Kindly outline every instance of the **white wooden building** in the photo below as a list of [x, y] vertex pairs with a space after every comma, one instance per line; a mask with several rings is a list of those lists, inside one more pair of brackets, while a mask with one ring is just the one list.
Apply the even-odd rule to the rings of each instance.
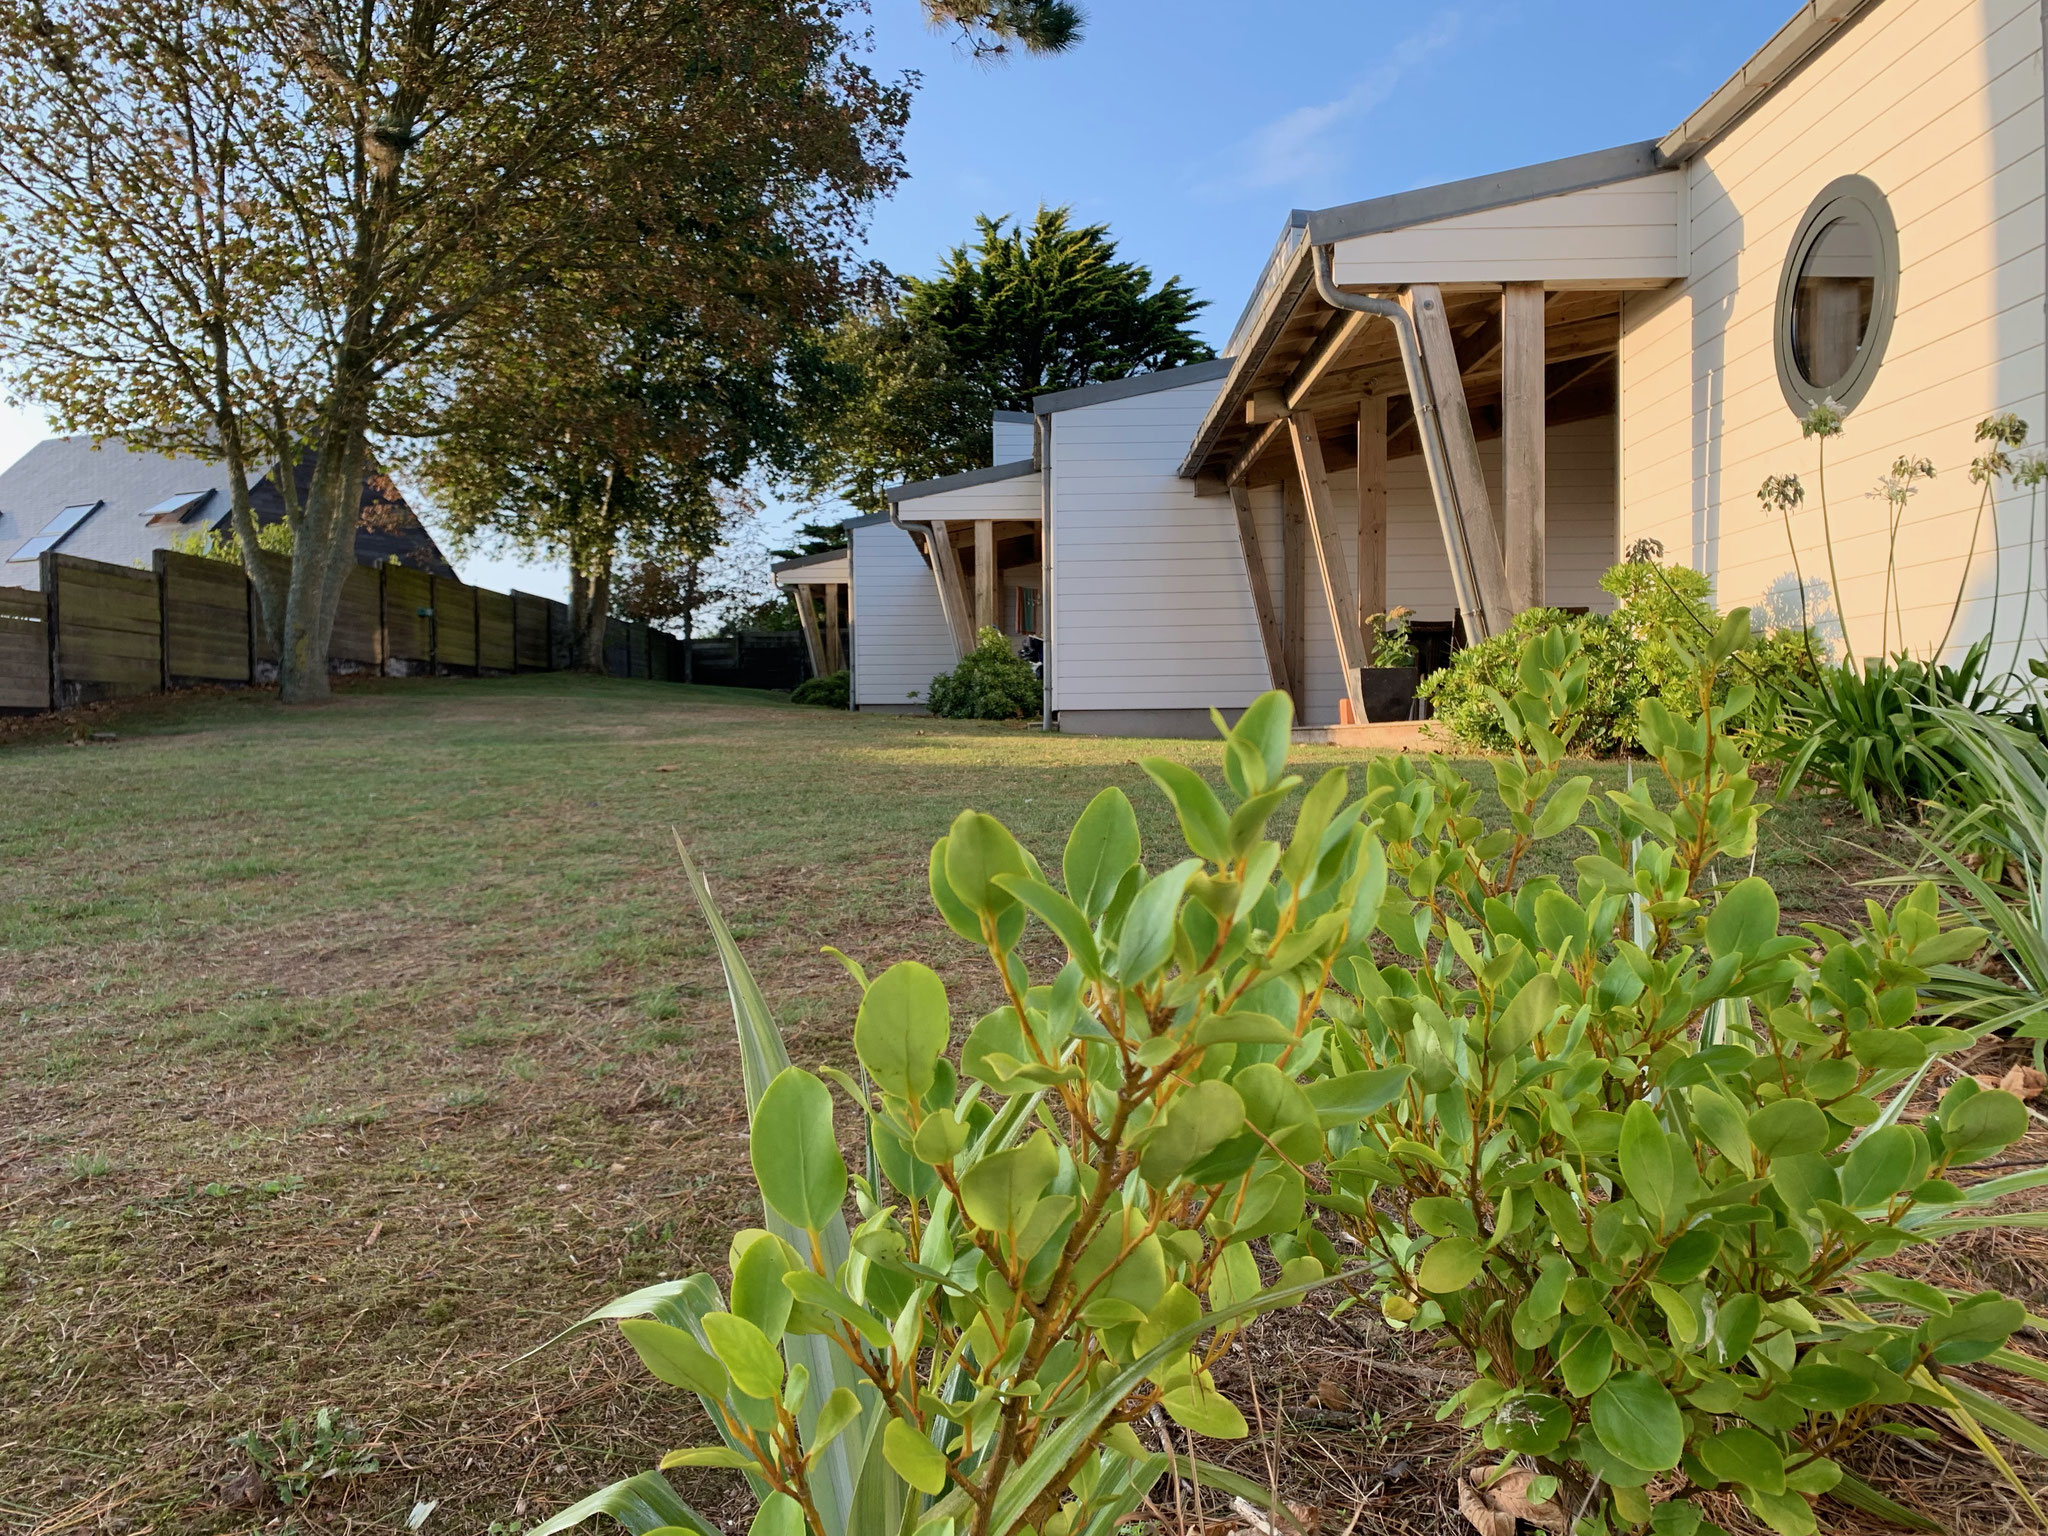
[[[1838, 0], [1805, 6], [1717, 93], [1664, 138], [1338, 207], [1292, 213], [1219, 361], [1041, 397], [1030, 417], [998, 421], [996, 467], [891, 491], [892, 514], [851, 527], [855, 707], [910, 708], [983, 622], [1043, 641], [1048, 716], [1071, 731], [1206, 735], [1210, 706], [1234, 711], [1271, 685], [1292, 690], [1302, 722], [1327, 726], [1359, 698], [1346, 679], [1368, 659], [1367, 618], [1400, 604], [1469, 638], [1498, 632], [1524, 607], [1601, 608], [1600, 574], [1643, 539], [1712, 576], [1721, 606], [1752, 605], [1781, 623], [1806, 615], [1858, 653], [1940, 647], [1961, 591], [1949, 652], [1995, 629], [2001, 667], [2048, 636], [2048, 511], [2008, 486], [1971, 541], [1981, 493], [1968, 476], [1978, 421], [2010, 410], [2047, 438], [2048, 169], [2041, 67], [2048, 6], [2016, 0]], [[1823, 531], [1816, 442], [1802, 437], [1801, 416], [1824, 399], [1847, 412], [1825, 468], [1833, 560]], [[1899, 456], [1932, 461], [1899, 520], [1873, 487]], [[1767, 475], [1801, 474], [1808, 496], [1789, 527], [1756, 496]]]

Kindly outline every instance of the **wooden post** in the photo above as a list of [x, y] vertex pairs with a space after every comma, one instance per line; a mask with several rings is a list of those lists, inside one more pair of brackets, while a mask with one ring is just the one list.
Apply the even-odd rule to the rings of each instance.
[[998, 591], [994, 530], [992, 520], [975, 520], [973, 527], [975, 560], [974, 585], [974, 611], [976, 632], [983, 628], [999, 626], [997, 609]]
[[1440, 290], [1434, 285], [1417, 284], [1408, 289], [1404, 298], [1416, 328], [1443, 437], [1447, 463], [1460, 515], [1460, 533], [1467, 551], [1478, 602], [1484, 613], [1467, 618], [1467, 634], [1505, 634], [1511, 616], [1499, 539], [1481, 466], [1456, 354]]
[[1247, 488], [1233, 485], [1230, 490], [1241, 548], [1272, 686], [1292, 694], [1293, 686], [1288, 672], [1284, 633], [1273, 602], [1268, 575]]
[[805, 641], [807, 653], [814, 677], [824, 677], [832, 669], [828, 667], [821, 637], [818, 616], [814, 606], [813, 587], [808, 584], [800, 584], [793, 587], [792, 595]]
[[948, 523], [941, 521], [931, 521], [930, 528], [929, 552], [944, 612], [952, 631], [958, 656], [964, 657], [974, 647], [974, 635], [966, 588], [957, 553], [952, 547]]
[[1282, 527], [1282, 624], [1286, 685], [1294, 701], [1296, 718], [1299, 722], [1307, 704], [1305, 648], [1307, 544], [1305, 515], [1298, 483], [1290, 476], [1283, 487], [1284, 503]]
[[1368, 394], [1360, 400], [1357, 463], [1358, 511], [1358, 619], [1361, 641], [1369, 665], [1375, 639], [1369, 621], [1373, 615], [1387, 612], [1389, 605], [1387, 586], [1387, 402], [1385, 396]]
[[823, 588], [824, 612], [824, 649], [828, 671], [835, 673], [845, 668], [841, 635], [841, 588], [839, 583], [824, 583]]
[[1507, 600], [1514, 613], [1542, 605], [1545, 597], [1546, 525], [1545, 363], [1544, 286], [1537, 282], [1511, 282], [1504, 285], [1502, 316], [1502, 371], [1504, 524], [1504, 558]]
[[1360, 669], [1363, 665], [1352, 584], [1337, 533], [1334, 502], [1330, 489], [1314, 416], [1304, 411], [1291, 414], [1288, 425], [1323, 591], [1346, 693], [1355, 722], [1366, 723]]

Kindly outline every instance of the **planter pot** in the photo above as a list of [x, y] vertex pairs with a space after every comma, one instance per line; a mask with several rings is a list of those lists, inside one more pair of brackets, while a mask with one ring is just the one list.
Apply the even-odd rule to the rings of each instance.
[[1361, 690], [1368, 720], [1375, 723], [1410, 719], [1420, 678], [1419, 667], [1366, 667], [1361, 670]]

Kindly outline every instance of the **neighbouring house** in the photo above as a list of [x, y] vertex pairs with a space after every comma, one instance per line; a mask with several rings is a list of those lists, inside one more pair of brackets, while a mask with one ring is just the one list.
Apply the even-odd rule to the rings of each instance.
[[[1289, 689], [1307, 726], [1364, 718], [1357, 670], [1370, 660], [1371, 617], [1399, 605], [1444, 638], [1494, 635], [1530, 606], [1603, 609], [1600, 574], [1634, 548], [1701, 569], [1724, 608], [1748, 604], [1774, 623], [1807, 622], [1860, 656], [1902, 646], [1922, 654], [1996, 635], [1998, 667], [2041, 651], [2048, 631], [2048, 508], [2008, 484], [1981, 522], [1975, 425], [2010, 411], [2048, 440], [2048, 158], [2042, 68], [2048, 6], [2016, 0], [1837, 0], [1804, 6], [1719, 90], [1665, 137], [1352, 204], [1291, 214], [1218, 361], [1045, 396], [1028, 419], [1000, 424], [993, 468], [890, 490], [890, 516], [852, 522], [848, 564], [855, 707], [910, 709], [983, 621], [1042, 639], [1049, 719], [1067, 731], [1207, 734], [1211, 706], [1232, 712], [1272, 685]], [[1825, 400], [1847, 414], [1843, 434], [1827, 444], [1825, 523], [1817, 442], [1803, 436], [1802, 417]], [[1878, 485], [1900, 457], [1932, 461], [1898, 516]], [[1762, 481], [1789, 472], [1803, 477], [1806, 499], [1789, 521], [1758, 499]]]
[[[228, 474], [222, 463], [192, 457], [126, 449], [119, 437], [100, 441], [81, 436], [53, 438], [37, 444], [0, 475], [0, 586], [37, 588], [41, 553], [55, 551], [112, 564], [148, 567], [156, 550], [170, 548], [197, 532], [226, 528], [229, 512]], [[456, 574], [389, 477], [376, 471], [365, 475], [356, 541], [357, 561], [373, 565], [392, 561], [450, 579]], [[259, 523], [272, 524], [285, 520], [285, 499], [273, 473], [251, 488], [251, 503]], [[297, 466], [297, 491], [303, 499], [310, 485], [315, 459], [309, 452]]]

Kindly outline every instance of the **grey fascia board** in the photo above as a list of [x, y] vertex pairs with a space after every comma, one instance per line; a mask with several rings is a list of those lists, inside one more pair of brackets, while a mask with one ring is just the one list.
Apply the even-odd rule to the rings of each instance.
[[893, 521], [890, 513], [873, 513], [841, 520], [837, 526], [849, 530]]
[[1184, 479], [1194, 478], [1240, 405], [1247, 381], [1255, 378], [1295, 310], [1311, 287], [1313, 242], [1305, 237], [1293, 249], [1283, 278], [1272, 286], [1263, 312], [1243, 350], [1231, 362], [1231, 374], [1204, 419], [1177, 474]]
[[1324, 245], [1637, 178], [1665, 168], [1654, 139], [1310, 212], [1307, 225], [1309, 245]]
[[1803, 65], [1875, 4], [1877, 0], [1810, 0], [1688, 118], [1657, 143], [1660, 159], [1667, 165], [1680, 163], [1700, 153], [1800, 69]]
[[1038, 467], [1035, 459], [1025, 459], [1006, 464], [968, 471], [921, 482], [913, 482], [885, 488], [882, 493], [893, 505], [904, 501], [942, 494], [955, 490], [1013, 479], [1036, 472]]
[[847, 550], [842, 547], [814, 553], [810, 555], [795, 557], [771, 564], [771, 572], [778, 575], [787, 572], [803, 570], [817, 565], [847, 559]]
[[1231, 367], [1231, 358], [1217, 358], [1211, 360], [1076, 388], [1035, 397], [1033, 403], [1035, 413], [1045, 415], [1225, 378]]
[[993, 413], [995, 420], [1015, 424], [1030, 424], [1035, 420], [1034, 416], [1029, 412], [1002, 410], [998, 410]]

